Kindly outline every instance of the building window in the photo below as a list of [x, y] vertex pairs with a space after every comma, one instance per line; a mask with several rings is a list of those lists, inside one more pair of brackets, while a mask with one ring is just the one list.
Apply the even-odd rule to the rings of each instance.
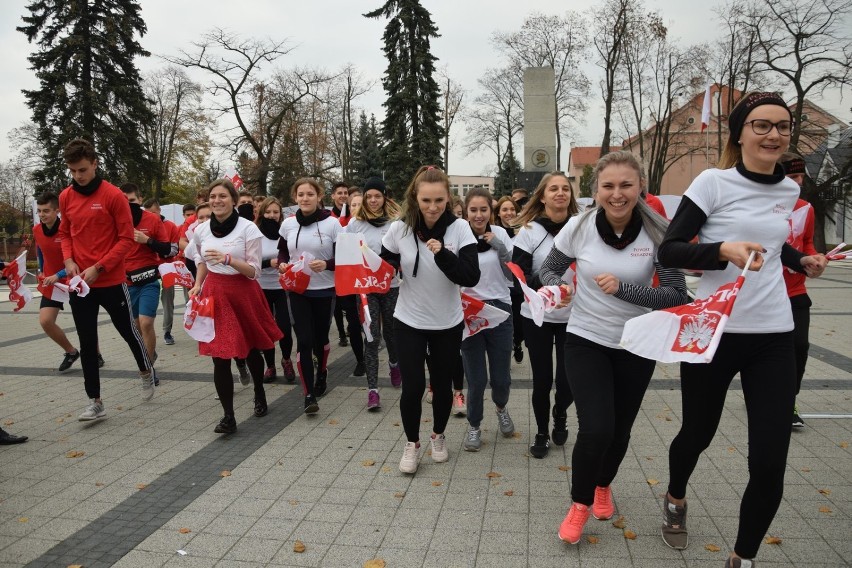
[[801, 122], [804, 122], [809, 120], [809, 115], [806, 113], [802, 113], [801, 116]]
[[693, 117], [689, 117], [687, 121], [688, 124], [691, 125], [695, 123], [695, 118]]

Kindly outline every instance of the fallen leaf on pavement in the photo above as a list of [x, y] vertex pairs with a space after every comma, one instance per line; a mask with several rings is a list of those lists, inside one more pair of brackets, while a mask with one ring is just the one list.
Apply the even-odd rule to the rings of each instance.
[[651, 478], [647, 479], [647, 483], [651, 486], [654, 486], [658, 484], [660, 482], [656, 479]]
[[137, 482], [136, 487], [138, 490], [142, 490], [146, 488], [149, 485], [145, 483], [138, 483]]
[[736, 448], [732, 446], [733, 447], [729, 447], [728, 450], [731, 454], [732, 453], [736, 452]]
[[123, 406], [118, 406], [117, 405], [116, 410], [122, 411], [120, 410], [123, 410]]
[[335, 419], [332, 419], [328, 421], [329, 426], [330, 425], [335, 425], [339, 424], [339, 421]]
[[20, 517], [18, 520], [18, 522], [22, 523], [26, 523], [30, 520], [26, 517]]
[[293, 547], [293, 551], [297, 553], [304, 553], [306, 549], [306, 548], [305, 544], [301, 541], [300, 540], [296, 540]]
[[84, 568], [84, 566], [79, 564], [74, 564], [72, 565], [68, 565], [68, 567], [66, 568]]
[[635, 540], [637, 537], [636, 533], [628, 529], [625, 529], [623, 534], [626, 539]]
[[804, 467], [800, 470], [803, 472], [808, 473], [806, 472], [811, 472], [811, 468], [807, 467]]
[[297, 506], [299, 503], [299, 501], [294, 499], [292, 499], [288, 501], [291, 506]]
[[74, 450], [76, 451], [69, 451], [66, 455], [67, 458], [75, 458], [82, 457], [86, 453], [82, 451], [78, 451]]
[[439, 481], [433, 481], [432, 484], [432, 486], [438, 487], [443, 485], [443, 482]]
[[405, 497], [406, 492], [398, 491], [400, 492], [395, 492], [394, 495], [395, 498], [401, 498]]
[[558, 467], [559, 470], [565, 472], [570, 470], [571, 469], [570, 466], [564, 465]]
[[487, 479], [488, 478], [498, 478], [503, 476], [499, 473], [494, 471], [492, 471], [486, 474]]
[[833, 512], [832, 511], [829, 507], [825, 506], [819, 508], [819, 512], [827, 514], [831, 514]]
[[385, 560], [379, 558], [375, 558], [365, 562], [363, 565], [363, 568], [385, 568], [386, 564]]
[[364, 460], [362, 463], [363, 466], [368, 467], [375, 465], [375, 461], [373, 460]]
[[64, 422], [64, 418], [57, 418], [56, 421], [56, 423], [62, 423]]
[[521, 438], [522, 436], [522, 434], [520, 432], [516, 431], [512, 433], [512, 438]]
[[766, 545], [767, 544], [774, 545], [779, 545], [782, 543], [782, 539], [777, 537], [768, 536], [765, 540]]
[[399, 427], [400, 426], [400, 422], [394, 422], [392, 425], [396, 427]]
[[514, 494], [513, 490], [506, 490], [508, 491], [504, 491], [504, 495], [507, 496], [513, 496]]
[[705, 550], [712, 552], [718, 552], [722, 549], [720, 547], [714, 544], [707, 544], [704, 546]]
[[10, 426], [14, 424], [14, 421], [12, 420], [7, 420], [2, 423], [6, 426]]
[[624, 516], [619, 516], [616, 520], [612, 522], [612, 524], [615, 528], [624, 529], [626, 525], [626, 522]]
[[843, 441], [841, 443], [840, 441], [839, 447], [843, 448], [844, 449], [848, 448], [849, 444], [847, 443], [849, 442]]
[[188, 534], [192, 532], [191, 529], [184, 527], [182, 528], [180, 528], [178, 532], [181, 534]]
[[231, 475], [231, 471], [229, 470], [223, 470], [220, 474], [221, 477], [230, 477]]
[[827, 489], [819, 489], [819, 493], [823, 495], [828, 496], [831, 494], [831, 490]]
[[586, 538], [587, 542], [591, 544], [598, 544], [600, 541], [598, 537], [589, 535]]
[[96, 487], [100, 487], [104, 486], [104, 483], [102, 482], [97, 482], [95, 483]]

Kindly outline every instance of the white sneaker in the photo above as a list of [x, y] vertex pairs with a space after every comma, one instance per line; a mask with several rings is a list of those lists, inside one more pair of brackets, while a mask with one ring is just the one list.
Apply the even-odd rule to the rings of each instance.
[[432, 450], [432, 459], [437, 463], [448, 461], [449, 456], [446, 444], [446, 439], [443, 433], [430, 438], [430, 442]]
[[79, 414], [78, 421], [90, 421], [106, 417], [106, 413], [102, 402], [97, 402], [96, 399], [90, 399], [90, 404], [83, 413]]
[[412, 442], [407, 442], [404, 447], [404, 452], [399, 464], [399, 470], [403, 473], [408, 473], [412, 474], [416, 472], [418, 467], [418, 457], [419, 449], [416, 443]]
[[151, 369], [144, 374], [141, 374], [142, 390], [142, 397], [143, 401], [150, 401], [154, 396], [156, 388], [154, 382], [155, 379], [153, 369]]

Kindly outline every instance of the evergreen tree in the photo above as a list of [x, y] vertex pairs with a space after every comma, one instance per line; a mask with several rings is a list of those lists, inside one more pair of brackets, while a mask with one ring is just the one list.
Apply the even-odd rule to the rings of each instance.
[[142, 142], [141, 126], [153, 118], [142, 88], [140, 74], [134, 62], [135, 58], [149, 55], [134, 38], [147, 32], [138, 1], [132, 0], [33, 0], [27, 7], [29, 15], [21, 17], [26, 24], [16, 28], [39, 47], [28, 58], [40, 83], [37, 89], [23, 91], [38, 131], [38, 138], [45, 148], [42, 166], [34, 175], [39, 190], [63, 188], [67, 180], [61, 156], [65, 143], [76, 137], [86, 138], [94, 143], [99, 153], [101, 174], [117, 183], [130, 179], [142, 185], [149, 182], [149, 159]]
[[382, 177], [383, 173], [382, 169], [381, 150], [379, 143], [379, 138], [375, 123], [375, 119], [373, 115], [369, 124], [365, 114], [362, 110], [359, 119], [359, 124], [356, 136], [353, 155], [353, 162], [355, 166], [354, 177], [354, 184], [359, 185], [367, 179], [374, 176]]
[[580, 178], [579, 183], [580, 186], [579, 191], [579, 197], [592, 197], [592, 190], [591, 183], [594, 172], [593, 165], [587, 164], [583, 167], [583, 172]]
[[382, 7], [366, 14], [368, 18], [387, 18], [388, 22], [383, 36], [384, 44], [383, 50], [388, 61], [388, 66], [382, 82], [388, 96], [384, 106], [387, 111], [381, 128], [385, 144], [384, 161], [386, 182], [395, 195], [400, 196], [420, 165], [428, 164], [441, 165], [441, 142], [443, 135], [439, 102], [439, 88], [433, 77], [436, 58], [430, 53], [430, 38], [440, 37], [429, 13], [417, 0], [386, 0]]
[[495, 196], [510, 195], [512, 190], [518, 188], [518, 173], [523, 170], [522, 166], [512, 152], [506, 152], [503, 159], [499, 165], [497, 174], [495, 177]]

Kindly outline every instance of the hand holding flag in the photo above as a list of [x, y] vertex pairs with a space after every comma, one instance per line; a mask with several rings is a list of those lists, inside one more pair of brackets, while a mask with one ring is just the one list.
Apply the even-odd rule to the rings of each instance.
[[357, 233], [339, 233], [335, 246], [335, 283], [336, 293], [341, 296], [355, 294], [380, 293], [388, 293], [395, 274], [394, 268], [365, 244], [363, 234]]
[[309, 285], [312, 271], [309, 266], [310, 262], [314, 260], [314, 255], [309, 252], [303, 252], [298, 260], [285, 266], [279, 278], [279, 283], [283, 289], [297, 293], [303, 293]]

